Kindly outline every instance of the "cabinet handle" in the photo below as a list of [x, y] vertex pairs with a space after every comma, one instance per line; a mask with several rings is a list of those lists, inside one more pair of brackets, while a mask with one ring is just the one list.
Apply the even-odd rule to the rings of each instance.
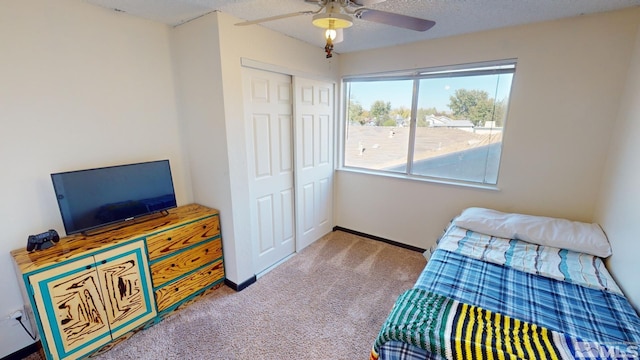
[[204, 230], [205, 229], [207, 228], [207, 225], [204, 225], [202, 226]]
[[171, 267], [175, 267], [176, 265], [175, 264], [171, 264]]
[[175, 291], [178, 292], [179, 290], [179, 288], [175, 288]]
[[171, 241], [172, 239], [172, 237], [168, 237], [167, 240], [167, 241]]
[[101, 262], [102, 264], [106, 264], [107, 262], [106, 258], [105, 260], [102, 260]]
[[86, 268], [88, 270], [92, 268], [92, 265], [87, 265]]
[[209, 249], [205, 249], [205, 253], [208, 253], [209, 251]]

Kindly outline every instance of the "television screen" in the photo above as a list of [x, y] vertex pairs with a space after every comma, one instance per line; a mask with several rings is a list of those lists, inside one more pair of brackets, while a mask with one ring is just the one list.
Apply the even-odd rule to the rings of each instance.
[[50, 174], [53, 184], [66, 233], [71, 234], [83, 232], [103, 226], [170, 209], [177, 206], [169, 162], [168, 160], [156, 161]]

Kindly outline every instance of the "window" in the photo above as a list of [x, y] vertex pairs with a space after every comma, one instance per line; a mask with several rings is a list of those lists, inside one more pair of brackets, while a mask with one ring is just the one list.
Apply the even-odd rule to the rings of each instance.
[[346, 117], [343, 163], [346, 168], [358, 168], [425, 178], [442, 179], [493, 185], [497, 184], [503, 133], [512, 81], [515, 70], [515, 62], [512, 60], [448, 68], [430, 69], [418, 71], [344, 79]]

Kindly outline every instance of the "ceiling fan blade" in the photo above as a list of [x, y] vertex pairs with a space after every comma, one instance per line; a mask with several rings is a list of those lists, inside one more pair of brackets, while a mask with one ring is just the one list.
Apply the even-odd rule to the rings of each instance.
[[410, 16], [371, 9], [357, 9], [355, 15], [355, 17], [360, 19], [379, 23], [417, 31], [426, 31], [435, 25], [435, 21], [427, 20]]
[[386, 1], [387, 0], [351, 0], [351, 4], [352, 3], [358, 6], [368, 6]]
[[280, 15], [264, 18], [248, 21], [238, 23], [234, 24], [238, 26], [243, 26], [256, 24], [264, 22], [272, 21], [296, 16], [313, 14], [318, 13], [315, 11], [302, 11], [298, 12]]

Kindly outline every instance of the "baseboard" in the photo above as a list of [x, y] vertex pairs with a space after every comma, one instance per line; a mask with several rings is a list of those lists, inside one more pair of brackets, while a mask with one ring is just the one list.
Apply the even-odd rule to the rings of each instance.
[[254, 276], [240, 284], [236, 284], [233, 282], [227, 279], [224, 280], [225, 285], [226, 285], [238, 292], [243, 290], [249, 286], [257, 281], [257, 278], [254, 274]]
[[32, 354], [37, 353], [39, 350], [40, 352], [41, 344], [39, 340], [24, 348], [6, 356], [0, 359], [1, 360], [20, 360], [25, 358]]
[[418, 252], [423, 253], [426, 249], [421, 248], [406, 244], [401, 243], [391, 240], [376, 236], [345, 228], [339, 226], [335, 226], [332, 231], [341, 231], [345, 232], [359, 236], [382, 242], [410, 250]]

